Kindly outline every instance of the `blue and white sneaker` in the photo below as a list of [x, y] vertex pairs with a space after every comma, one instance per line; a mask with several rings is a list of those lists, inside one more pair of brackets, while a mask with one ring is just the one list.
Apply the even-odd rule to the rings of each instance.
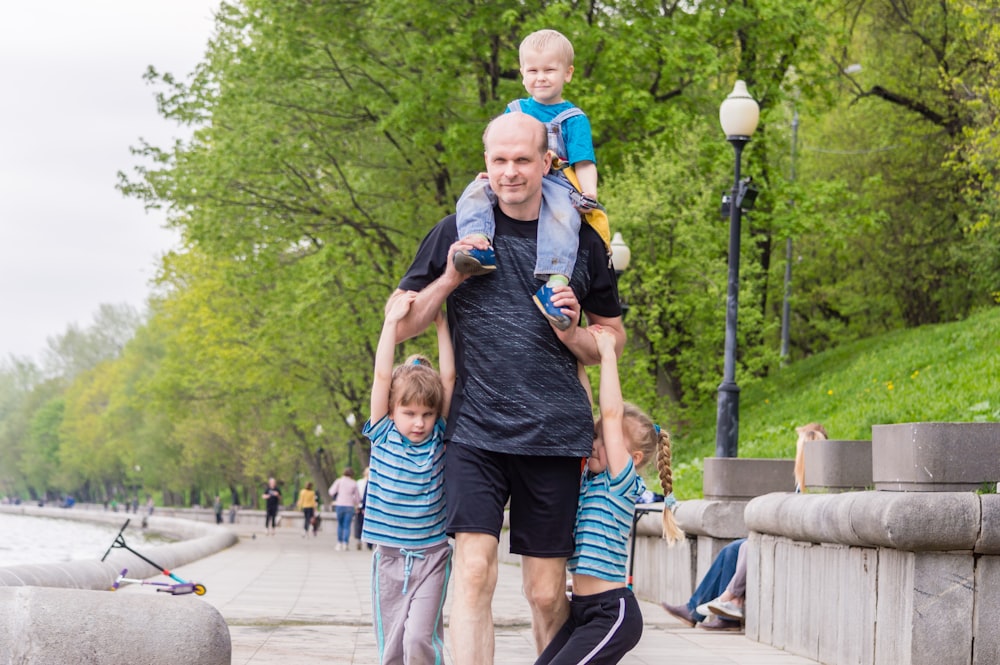
[[572, 323], [571, 319], [558, 308], [552, 304], [553, 290], [545, 283], [532, 297], [536, 305], [548, 321], [553, 325], [560, 330], [565, 330], [569, 328]]
[[485, 275], [497, 269], [494, 249], [491, 247], [484, 250], [476, 248], [468, 250], [460, 250], [455, 253], [453, 257], [453, 261], [457, 271], [463, 274], [474, 275]]

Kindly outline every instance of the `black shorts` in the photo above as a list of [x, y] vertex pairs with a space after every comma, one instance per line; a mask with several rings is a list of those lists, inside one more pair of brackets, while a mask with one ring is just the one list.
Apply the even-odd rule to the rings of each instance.
[[580, 457], [512, 455], [479, 449], [472, 446], [451, 443], [447, 448], [445, 478], [447, 502], [447, 532], [450, 537], [458, 533], [489, 533], [499, 540], [508, 498], [510, 503], [510, 551], [515, 554], [544, 558], [570, 557], [574, 550], [573, 533], [578, 502], [582, 462]]

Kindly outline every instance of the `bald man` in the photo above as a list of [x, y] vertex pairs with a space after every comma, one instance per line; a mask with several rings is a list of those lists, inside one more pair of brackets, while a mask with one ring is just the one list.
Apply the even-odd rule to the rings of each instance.
[[534, 274], [539, 213], [542, 205], [542, 179], [550, 166], [545, 126], [524, 113], [507, 113], [491, 121], [483, 135], [486, 168], [497, 203], [494, 209], [498, 270], [478, 277], [457, 273], [451, 260], [457, 250], [489, 247], [481, 236], [458, 239], [455, 214], [442, 219], [427, 235], [398, 289], [420, 292], [398, 330], [400, 340], [421, 333], [445, 303], [455, 348], [457, 381], [445, 438], [447, 445], [445, 480], [448, 509], [447, 533], [455, 538], [454, 593], [449, 629], [455, 661], [470, 665], [493, 665], [494, 637], [491, 603], [498, 573], [498, 544], [509, 500], [510, 551], [522, 557], [523, 590], [530, 606], [536, 646], [540, 654], [567, 617], [568, 604], [565, 593], [565, 563], [574, 550], [573, 535], [582, 459], [592, 453], [593, 419], [588, 395], [578, 378], [577, 363], [595, 364], [600, 361], [594, 338], [579, 326], [582, 311], [590, 324], [599, 324], [615, 333], [619, 354], [625, 341], [615, 276], [602, 240], [589, 225], [582, 225], [575, 269], [568, 286], [557, 288], [553, 303], [572, 319], [570, 327], [562, 331], [538, 315], [531, 297], [539, 286]]

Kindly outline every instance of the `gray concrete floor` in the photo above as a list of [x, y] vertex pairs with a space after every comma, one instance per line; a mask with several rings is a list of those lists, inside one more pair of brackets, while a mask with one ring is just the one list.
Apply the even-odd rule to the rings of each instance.
[[[182, 577], [205, 584], [208, 593], [201, 599], [214, 605], [227, 621], [232, 641], [232, 664], [246, 665], [378, 664], [372, 625], [370, 590], [370, 552], [366, 550], [335, 551], [335, 533], [328, 529], [307, 538], [287, 519], [276, 536], [269, 537], [246, 526], [232, 526], [241, 537], [239, 545], [174, 571]], [[645, 625], [641, 643], [620, 662], [631, 665], [817, 665], [814, 661], [748, 640], [740, 633], [719, 633], [684, 626], [655, 603], [641, 602]], [[501, 564], [498, 586], [493, 605], [496, 623], [496, 661], [505, 665], [532, 664], [536, 656], [530, 630], [528, 606], [520, 591], [520, 567]], [[150, 588], [133, 584], [122, 591], [150, 594]], [[450, 656], [447, 665], [457, 665]]]

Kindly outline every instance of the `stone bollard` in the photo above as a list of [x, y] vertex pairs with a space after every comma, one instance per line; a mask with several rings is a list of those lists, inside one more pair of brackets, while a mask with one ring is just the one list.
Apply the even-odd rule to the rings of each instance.
[[935, 492], [974, 491], [987, 484], [992, 485], [1000, 480], [1000, 423], [981, 422], [965, 423], [931, 422], [873, 425], [872, 469], [875, 489], [889, 491], [931, 491]]
[[150, 665], [230, 665], [232, 651], [229, 630], [222, 616], [213, 606], [194, 596], [176, 596], [154, 593], [114, 593], [103, 591], [33, 587], [0, 587], [0, 665], [63, 665], [70, 662], [79, 665], [131, 665], [135, 663]]

